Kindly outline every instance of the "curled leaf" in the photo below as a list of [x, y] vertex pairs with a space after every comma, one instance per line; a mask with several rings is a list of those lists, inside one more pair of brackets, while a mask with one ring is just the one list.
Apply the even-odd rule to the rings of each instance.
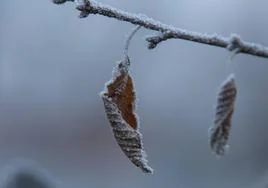
[[229, 147], [227, 144], [228, 139], [230, 134], [231, 124], [231, 120], [234, 110], [234, 105], [236, 97], [237, 91], [235, 84], [234, 76], [232, 73], [223, 83], [220, 87], [219, 94], [218, 92], [217, 105], [215, 110], [216, 112], [214, 122], [214, 126], [210, 128], [209, 133], [210, 131], [210, 144], [212, 151], [218, 155], [219, 156], [223, 156], [226, 152]]
[[147, 164], [146, 155], [143, 149], [142, 136], [139, 130], [139, 124], [137, 115], [135, 112], [136, 101], [136, 97], [134, 89], [133, 81], [130, 75], [128, 74], [130, 62], [128, 56], [124, 60], [120, 61], [114, 69], [114, 75], [113, 79], [106, 84], [106, 90], [100, 94], [104, 104], [106, 114], [111, 126], [116, 140], [121, 149], [130, 160], [134, 164], [138, 167], [142, 169], [143, 172], [147, 173], [151, 173], [154, 171]]

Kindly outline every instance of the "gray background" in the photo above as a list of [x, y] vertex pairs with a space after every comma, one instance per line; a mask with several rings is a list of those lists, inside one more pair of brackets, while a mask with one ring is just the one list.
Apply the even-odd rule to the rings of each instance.
[[[78, 19], [74, 4], [70, 3], [57, 7], [48, 0], [1, 1], [0, 10], [0, 165], [5, 166], [11, 159], [20, 157], [37, 161], [54, 175], [65, 183], [64, 187], [74, 187], [135, 188], [139, 187], [170, 188], [178, 187], [185, 188], [229, 188], [264, 187], [268, 164], [267, 139], [268, 105], [267, 96], [268, 60], [247, 55], [237, 55], [227, 69], [226, 61], [230, 54], [225, 49], [178, 40], [171, 40], [163, 43], [150, 52], [146, 47], [145, 36], [154, 32], [143, 30], [139, 31], [130, 47], [130, 55], [133, 62], [131, 72], [134, 78], [138, 97], [138, 111], [141, 121], [141, 131], [144, 137], [144, 144], [150, 164], [155, 170], [154, 175], [145, 175], [130, 163], [120, 150], [114, 139], [104, 112], [103, 104], [98, 94], [104, 88], [104, 83], [110, 79], [112, 68], [122, 55], [125, 36], [134, 26], [104, 17], [92, 15], [85, 19]], [[218, 33], [226, 37], [233, 33], [239, 33], [244, 40], [268, 45], [268, 27], [266, 23], [268, 0], [171, 0], [163, 1], [149, 0], [145, 1], [141, 0], [130, 1], [124, 0], [100, 0], [102, 2], [127, 11], [145, 14], [163, 22], [185, 29], [206, 33]], [[229, 143], [231, 147], [229, 153], [226, 157], [218, 159], [211, 153], [208, 143], [207, 130], [211, 126], [214, 112], [212, 107], [215, 103], [218, 86], [228, 76], [229, 69], [235, 70], [238, 94]]]

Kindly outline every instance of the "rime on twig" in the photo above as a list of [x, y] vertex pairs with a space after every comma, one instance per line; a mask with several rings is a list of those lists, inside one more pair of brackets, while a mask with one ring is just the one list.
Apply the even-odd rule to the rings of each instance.
[[231, 124], [231, 119], [233, 114], [235, 101], [236, 97], [237, 91], [235, 84], [234, 76], [233, 74], [228, 77], [220, 87], [219, 93], [218, 94], [217, 103], [214, 122], [214, 126], [210, 128], [209, 132], [210, 134], [210, 145], [213, 152], [220, 156], [224, 155], [225, 154], [228, 147], [227, 142], [230, 134]]
[[[157, 44], [168, 39], [181, 39], [195, 42], [225, 48], [227, 48], [232, 40], [232, 37], [228, 38], [223, 37], [217, 34], [207, 35], [209, 34], [201, 34], [203, 33], [189, 31], [171, 26], [152, 19], [142, 14], [134, 14], [127, 12], [105, 5], [96, 2], [92, 0], [88, 1], [89, 0], [83, 0], [83, 4], [78, 3], [77, 8], [80, 12], [81, 10], [80, 17], [82, 18], [86, 17], [90, 14], [97, 14], [116, 19], [121, 21], [125, 21], [131, 23], [135, 25], [139, 25], [150, 30], [159, 31], [160, 33], [154, 36], [146, 38], [149, 43], [148, 48], [151, 49], [157, 46]], [[241, 42], [240, 53], [243, 53], [268, 58], [268, 48], [260, 44], [256, 44], [240, 40]], [[67, 1], [71, 1], [75, 2], [75, 0], [65, 0]], [[65, 1], [63, 0], [52, 0], [55, 1]]]

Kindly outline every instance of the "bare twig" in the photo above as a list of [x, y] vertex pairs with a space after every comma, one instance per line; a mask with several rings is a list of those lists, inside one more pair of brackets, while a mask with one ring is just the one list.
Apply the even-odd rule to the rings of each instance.
[[130, 33], [127, 37], [125, 44], [124, 51], [125, 56], [128, 56], [128, 51], [131, 39], [132, 39], [135, 34], [141, 27], [142, 26], [136, 26]]
[[[97, 14], [116, 19], [121, 21], [125, 21], [131, 23], [135, 25], [139, 25], [150, 30], [160, 31], [160, 34], [150, 37], [146, 39], [149, 43], [148, 48], [151, 49], [157, 46], [161, 42], [170, 39], [181, 39], [195, 42], [219, 47], [226, 48], [232, 51], [234, 46], [240, 48], [239, 53], [242, 53], [268, 58], [268, 48], [260, 44], [256, 44], [248, 42], [241, 40], [236, 34], [236, 37], [231, 36], [230, 38], [226, 38], [216, 34], [211, 35], [194, 32], [185, 30], [168, 25], [152, 19], [146, 16], [147, 15], [129, 13], [109, 6], [98, 3], [92, 0], [84, 0], [84, 3], [77, 6], [77, 10], [81, 11], [80, 17], [86, 17], [90, 14]], [[239, 39], [239, 46], [236, 46], [238, 41], [233, 39]], [[64, 0], [69, 1], [75, 2], [75, 0]]]

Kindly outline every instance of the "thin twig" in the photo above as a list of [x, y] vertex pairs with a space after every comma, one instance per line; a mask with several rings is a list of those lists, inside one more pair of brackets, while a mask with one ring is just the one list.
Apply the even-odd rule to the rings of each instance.
[[128, 56], [128, 51], [131, 39], [132, 39], [135, 34], [135, 33], [142, 27], [138, 25], [138, 26], [135, 27], [130, 33], [127, 37], [126, 40], [124, 48], [124, 52], [125, 56]]
[[[235, 42], [234, 37], [226, 38], [216, 34], [211, 35], [194, 32], [185, 30], [168, 25], [152, 19], [145, 15], [139, 14], [134, 14], [117, 9], [91, 0], [90, 1], [86, 0], [87, 3], [82, 4], [77, 6], [77, 10], [81, 11], [80, 17], [86, 17], [90, 14], [97, 14], [116, 19], [121, 21], [125, 21], [131, 23], [135, 25], [139, 25], [150, 30], [160, 31], [158, 35], [146, 38], [149, 43], [148, 48], [151, 49], [157, 46], [157, 44], [168, 39], [181, 39], [195, 42], [215, 46], [229, 49], [232, 49], [228, 47], [235, 45], [234, 42]], [[240, 53], [243, 53], [268, 58], [268, 48], [260, 44], [256, 44], [244, 41], [239, 38], [239, 43]], [[68, 1], [76, 1], [74, 0], [65, 0]]]

